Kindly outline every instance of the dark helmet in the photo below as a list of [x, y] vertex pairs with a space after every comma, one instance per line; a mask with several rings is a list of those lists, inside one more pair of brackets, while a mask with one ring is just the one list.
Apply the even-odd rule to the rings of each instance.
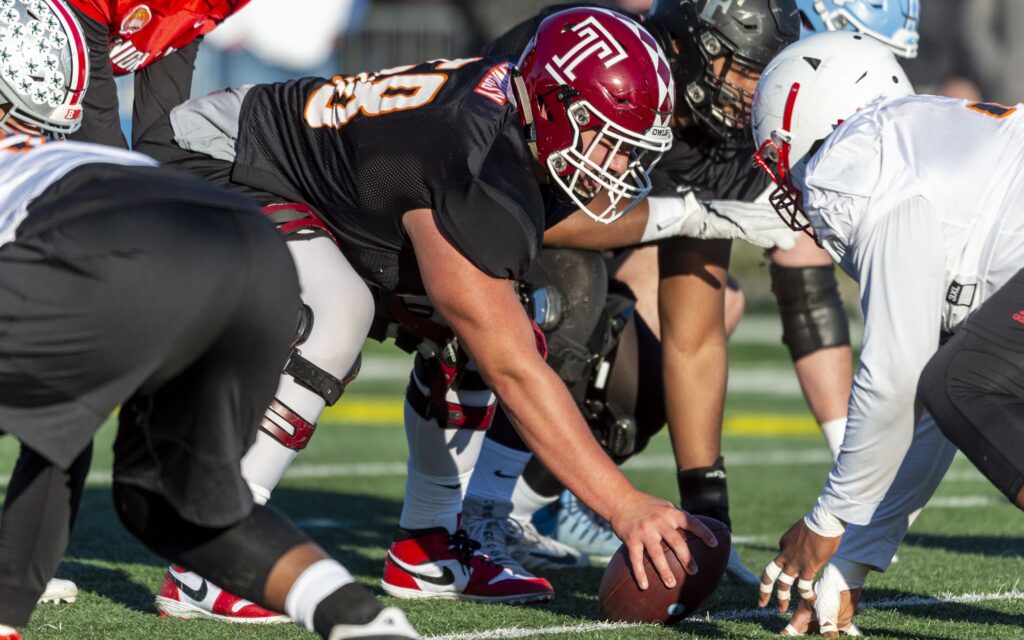
[[[723, 138], [739, 139], [746, 134], [753, 95], [723, 78], [729, 68], [739, 65], [758, 74], [777, 53], [800, 37], [801, 22], [795, 0], [656, 0], [647, 20], [648, 27], [658, 37], [663, 48], [669, 55], [675, 79], [678, 105], [686, 104], [695, 122]], [[720, 73], [713, 71], [713, 61], [725, 57], [725, 63]]]

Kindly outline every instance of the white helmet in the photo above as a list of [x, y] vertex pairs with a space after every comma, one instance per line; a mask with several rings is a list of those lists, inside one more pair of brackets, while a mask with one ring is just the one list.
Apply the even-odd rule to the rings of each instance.
[[9, 106], [0, 120], [2, 126], [11, 118], [52, 133], [63, 134], [74, 132], [81, 125], [82, 101], [88, 82], [88, 53], [82, 28], [62, 0], [0, 0], [0, 99]]
[[827, 136], [841, 123], [862, 108], [882, 97], [897, 97], [912, 94], [914, 89], [890, 48], [867, 36], [852, 32], [834, 31], [809, 36], [787, 47], [767, 65], [756, 88], [752, 112], [753, 133], [757, 151], [754, 156], [755, 165], [766, 171], [777, 187], [770, 197], [772, 205], [787, 224], [795, 230], [807, 230], [810, 225], [804, 216], [801, 220], [801, 190], [794, 184], [793, 173], [801, 184], [806, 164]]

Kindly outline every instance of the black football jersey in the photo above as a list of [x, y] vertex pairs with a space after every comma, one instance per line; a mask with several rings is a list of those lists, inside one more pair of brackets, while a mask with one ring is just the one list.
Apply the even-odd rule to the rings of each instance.
[[494, 277], [520, 278], [538, 253], [545, 224], [544, 204], [515, 106], [505, 97], [510, 65], [504, 60], [474, 58], [467, 60], [443, 60], [349, 77], [311, 78], [254, 87], [247, 93], [242, 107], [232, 180], [313, 207], [339, 240], [342, 251], [364, 279], [387, 290], [402, 293], [419, 293], [423, 289], [412, 248], [400, 221], [403, 214], [414, 209], [435, 209], [442, 229], [462, 253], [483, 271]]
[[[691, 126], [676, 131], [673, 145], [652, 171], [653, 195], [665, 196], [677, 193], [679, 189], [692, 190], [702, 199], [727, 199], [752, 201], [768, 187], [768, 178], [764, 172], [754, 170], [752, 165], [753, 141], [741, 144], [722, 141], [697, 126]], [[484, 47], [482, 54], [488, 56], [518, 58], [533, 36], [541, 22], [550, 15], [562, 10], [578, 7], [601, 6], [591, 3], [569, 3], [550, 6], [540, 11], [537, 15], [522, 22]], [[619, 11], [639, 21], [639, 16]]]

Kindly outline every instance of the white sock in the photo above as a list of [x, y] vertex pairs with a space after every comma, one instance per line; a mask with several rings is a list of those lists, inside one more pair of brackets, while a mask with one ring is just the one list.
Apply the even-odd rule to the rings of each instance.
[[310, 631], [314, 631], [314, 615], [317, 608], [323, 600], [345, 585], [355, 581], [347, 569], [335, 560], [325, 559], [316, 562], [305, 569], [295, 581], [287, 595], [285, 603], [285, 612], [295, 623], [305, 627]]
[[505, 505], [512, 505], [514, 491], [525, 466], [532, 455], [529, 451], [520, 451], [485, 438], [480, 455], [470, 481], [466, 500], [488, 500]]
[[560, 496], [545, 496], [541, 495], [531, 488], [521, 475], [516, 483], [512, 498], [513, 509], [511, 517], [521, 522], [525, 522], [531, 519], [536, 512], [558, 500]]
[[[284, 446], [280, 441], [260, 430], [256, 440], [241, 460], [241, 471], [248, 484], [257, 504], [267, 504], [272, 493], [299, 452]], [[288, 375], [282, 375], [275, 399], [286, 406], [306, 421], [315, 424], [319, 418], [325, 406], [325, 402], [321, 396], [299, 385]], [[272, 420], [281, 420], [269, 409], [266, 416]], [[282, 425], [283, 428], [291, 429], [290, 425]]]
[[[480, 454], [486, 433], [482, 430], [440, 428], [435, 420], [428, 420], [421, 416], [406, 401], [405, 406], [405, 426], [409, 450], [408, 474], [400, 524], [402, 528], [415, 530], [442, 526], [453, 533], [458, 527], [458, 521], [469, 480]], [[450, 391], [447, 396], [447, 401], [469, 407], [486, 407], [496, 402], [496, 397], [489, 391]], [[412, 380], [425, 395], [430, 391], [413, 375]]]
[[837, 460], [845, 432], [848, 417], [844, 416], [843, 417], [834, 419], [821, 424], [821, 430], [832, 455], [833, 460]]

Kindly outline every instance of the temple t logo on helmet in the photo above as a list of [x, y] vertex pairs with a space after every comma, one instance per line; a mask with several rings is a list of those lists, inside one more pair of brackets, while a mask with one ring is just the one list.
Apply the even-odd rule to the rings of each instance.
[[753, 107], [753, 133], [757, 151], [754, 156], [755, 166], [765, 171], [777, 187], [770, 196], [770, 202], [780, 216], [792, 229], [810, 231], [810, 223], [802, 209], [802, 186], [807, 163], [831, 132], [859, 110], [879, 99], [900, 97], [913, 94], [913, 87], [889, 48], [867, 36], [845, 30], [812, 35], [784, 49], [765, 69], [757, 86]]
[[67, 134], [79, 129], [82, 115], [82, 101], [88, 82], [88, 54], [82, 29], [70, 10], [59, 0], [0, 0], [0, 95], [9, 106], [0, 120], [0, 128], [12, 120], [52, 133]]
[[564, 196], [597, 221], [609, 223], [625, 214], [651, 191], [650, 170], [672, 143], [670, 126], [675, 91], [669, 63], [654, 38], [639, 25], [621, 14], [598, 8], [578, 8], [555, 13], [544, 20], [520, 59], [518, 74], [513, 77], [515, 95], [526, 132], [537, 161], [548, 170], [550, 178]]
[[804, 36], [814, 33], [837, 30], [854, 31], [867, 34], [889, 46], [897, 55], [913, 59], [917, 54], [919, 37], [918, 30], [920, 11], [920, 0], [797, 0], [800, 11]]

